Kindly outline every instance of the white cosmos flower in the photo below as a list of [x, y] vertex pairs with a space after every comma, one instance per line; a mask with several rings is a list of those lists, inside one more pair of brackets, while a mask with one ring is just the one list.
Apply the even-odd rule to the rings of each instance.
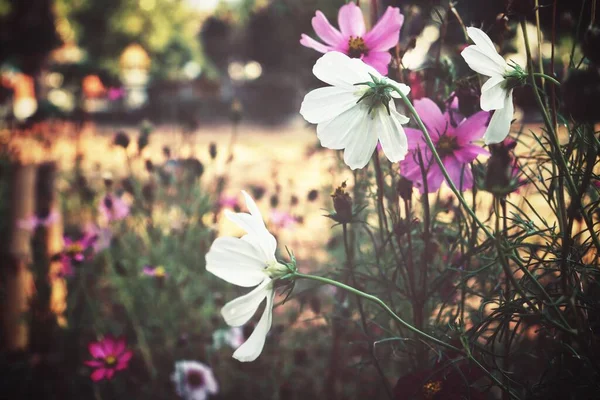
[[467, 33], [475, 44], [467, 47], [461, 54], [470, 68], [476, 72], [489, 77], [487, 81], [482, 85], [480, 103], [482, 110], [486, 111], [495, 110], [484, 136], [484, 140], [486, 144], [498, 143], [504, 140], [509, 133], [514, 111], [513, 98], [513, 89], [508, 84], [507, 75], [512, 71], [503, 57], [499, 55], [492, 41], [482, 30], [472, 27], [467, 27]]
[[185, 400], [206, 400], [209, 394], [214, 394], [218, 393], [218, 385], [211, 368], [201, 363], [194, 361], [179, 361], [175, 363], [175, 370], [170, 377], [175, 387], [176, 393]]
[[221, 312], [227, 324], [236, 327], [244, 325], [255, 313], [262, 302], [266, 297], [266, 305], [263, 313], [251, 336], [234, 352], [233, 357], [240, 361], [246, 362], [255, 360], [260, 354], [264, 346], [266, 336], [272, 324], [272, 311], [274, 295], [273, 279], [283, 275], [287, 272], [287, 267], [277, 262], [275, 255], [277, 244], [273, 235], [267, 230], [260, 212], [254, 201], [246, 192], [242, 191], [250, 214], [225, 211], [226, 217], [236, 224], [247, 233], [242, 238], [230, 237], [220, 237], [215, 240], [206, 256], [206, 269], [218, 277], [238, 286], [247, 287], [257, 286], [250, 292], [229, 302], [222, 308]]
[[409, 94], [410, 88], [383, 76], [359, 59], [351, 58], [339, 52], [328, 52], [317, 61], [313, 68], [313, 73], [317, 78], [332, 86], [315, 89], [306, 95], [301, 106], [300, 113], [308, 122], [317, 124], [317, 134], [322, 146], [331, 149], [344, 149], [344, 161], [351, 169], [362, 168], [368, 163], [379, 141], [384, 153], [391, 162], [397, 162], [403, 160], [408, 150], [407, 140], [402, 125], [410, 120], [397, 112], [392, 97], [398, 98], [401, 96], [394, 92], [389, 93], [388, 100], [389, 114], [384, 103], [375, 104], [369, 99], [359, 100], [370, 88], [365, 85], [356, 85], [367, 82], [373, 82], [373, 78], [395, 87], [405, 94]]

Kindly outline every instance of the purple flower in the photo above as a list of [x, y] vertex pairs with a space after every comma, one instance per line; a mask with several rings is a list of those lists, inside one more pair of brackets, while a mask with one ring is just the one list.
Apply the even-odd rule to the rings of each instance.
[[24, 230], [30, 231], [34, 231], [37, 227], [42, 226], [47, 227], [56, 222], [60, 219], [60, 214], [56, 211], [51, 211], [46, 218], [39, 218], [36, 216], [31, 216], [22, 220], [17, 220], [17, 227]]
[[269, 216], [270, 224], [276, 227], [282, 229], [292, 228], [297, 222], [297, 218], [289, 213], [284, 211], [280, 211], [276, 209], [271, 209]]
[[95, 369], [90, 376], [92, 380], [96, 382], [104, 379], [111, 380], [116, 371], [127, 369], [129, 362], [133, 355], [132, 351], [126, 350], [126, 343], [124, 338], [115, 339], [107, 336], [104, 340], [88, 343], [88, 350], [95, 360], [89, 361], [85, 361], [85, 365]]
[[154, 267], [149, 265], [147, 265], [143, 267], [143, 274], [149, 276], [151, 276], [157, 278], [164, 278], [169, 275], [165, 272], [165, 268], [162, 266], [158, 266]]
[[95, 239], [93, 245], [94, 253], [97, 253], [105, 249], [109, 248], [111, 243], [112, 237], [112, 231], [108, 228], [101, 228], [91, 222], [85, 225], [84, 231], [84, 235], [96, 238]]
[[106, 221], [107, 220], [109, 222], [124, 219], [129, 213], [130, 209], [128, 204], [119, 197], [111, 194], [107, 194], [100, 203], [99, 207], [99, 211]]
[[[442, 113], [438, 106], [431, 100], [427, 98], [414, 101], [415, 108], [426, 126], [438, 153], [450, 177], [457, 187], [463, 190], [473, 188], [473, 175], [469, 164], [480, 155], [489, 155], [488, 151], [479, 146], [470, 143], [473, 141], [479, 139], [484, 135], [489, 119], [489, 112], [481, 111], [461, 121], [455, 127], [453, 123], [453, 116], [448, 112]], [[441, 170], [433, 158], [431, 152], [427, 146], [421, 131], [416, 129], [405, 128], [408, 141], [409, 154], [400, 165], [401, 175], [412, 181], [419, 188], [420, 192], [424, 193], [423, 177], [419, 160], [419, 152], [426, 172], [427, 184], [428, 193], [436, 192], [444, 179]]]
[[226, 196], [224, 195], [219, 198], [218, 202], [219, 208], [239, 209], [239, 202], [237, 196]]
[[74, 274], [73, 263], [79, 263], [83, 262], [93, 249], [93, 246], [96, 240], [96, 237], [91, 235], [86, 234], [81, 239], [73, 239], [67, 236], [64, 236], [63, 241], [64, 242], [63, 251], [60, 258], [61, 259], [62, 269], [60, 275], [65, 276], [71, 276]]
[[351, 2], [341, 7], [338, 14], [338, 20], [339, 30], [332, 26], [321, 11], [317, 11], [312, 20], [312, 25], [315, 32], [325, 44], [319, 42], [302, 33], [300, 42], [303, 46], [308, 47], [323, 53], [331, 51], [337, 51], [345, 54], [352, 58], [358, 58], [375, 69], [384, 76], [388, 74], [388, 66], [392, 57], [388, 50], [398, 45], [399, 33], [403, 23], [404, 17], [400, 12], [399, 8], [388, 7], [382, 17], [368, 33], [366, 30], [363, 15], [361, 10], [356, 4]]

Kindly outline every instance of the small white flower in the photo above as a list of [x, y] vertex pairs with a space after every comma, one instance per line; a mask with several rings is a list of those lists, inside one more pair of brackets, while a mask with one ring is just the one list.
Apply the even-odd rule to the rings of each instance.
[[277, 244], [273, 235], [267, 230], [260, 212], [254, 201], [246, 192], [242, 191], [250, 214], [244, 213], [234, 213], [225, 209], [225, 216], [248, 233], [241, 238], [229, 237], [222, 237], [215, 240], [206, 256], [206, 269], [218, 277], [238, 286], [247, 287], [256, 286], [251, 292], [231, 301], [224, 306], [221, 312], [227, 324], [234, 327], [242, 326], [252, 317], [265, 298], [267, 303], [263, 313], [253, 332], [247, 340], [234, 352], [233, 357], [242, 362], [253, 361], [259, 356], [263, 349], [266, 337], [272, 323], [272, 311], [274, 295], [273, 279], [285, 274], [287, 267], [277, 262], [275, 255]]
[[344, 149], [344, 161], [351, 169], [362, 168], [368, 163], [379, 141], [384, 153], [391, 162], [397, 162], [403, 160], [408, 150], [407, 139], [401, 124], [406, 124], [410, 120], [397, 112], [392, 97], [399, 98], [399, 94], [387, 90], [385, 100], [388, 104], [363, 97], [371, 89], [362, 83], [373, 82], [373, 78], [387, 85], [392, 85], [405, 94], [409, 94], [410, 88], [383, 76], [359, 59], [352, 59], [340, 52], [328, 52], [317, 61], [313, 68], [313, 73], [317, 78], [332, 86], [315, 89], [306, 95], [302, 103], [300, 113], [308, 122], [317, 124], [317, 135], [323, 147], [334, 149]]
[[217, 394], [219, 389], [211, 368], [201, 363], [194, 361], [179, 361], [175, 363], [175, 370], [171, 376], [171, 380], [175, 386], [176, 393], [185, 400], [206, 400], [209, 394]]
[[482, 85], [480, 103], [482, 110], [486, 111], [495, 110], [484, 136], [485, 144], [501, 143], [509, 133], [514, 111], [513, 98], [513, 89], [508, 83], [507, 77], [511, 70], [507, 62], [498, 53], [492, 41], [482, 30], [472, 27], [467, 27], [467, 33], [475, 44], [467, 47], [461, 54], [470, 68], [476, 72], [489, 77], [487, 81]]
[[231, 327], [226, 329], [219, 329], [213, 332], [213, 347], [218, 350], [219, 349], [226, 345], [234, 349], [236, 349], [244, 343], [245, 339], [242, 327]]

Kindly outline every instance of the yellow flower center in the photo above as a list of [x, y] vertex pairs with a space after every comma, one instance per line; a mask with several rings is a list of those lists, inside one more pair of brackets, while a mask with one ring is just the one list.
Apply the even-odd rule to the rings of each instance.
[[458, 144], [455, 137], [448, 136], [446, 135], [442, 135], [436, 145], [436, 149], [441, 157], [445, 157], [454, 153], [454, 151], [458, 149]]
[[112, 356], [114, 355], [110, 355], [105, 358], [105, 363], [108, 365], [112, 365], [116, 363], [116, 357]]
[[440, 381], [432, 381], [425, 384], [422, 389], [423, 389], [423, 395], [425, 399], [430, 400], [439, 392], [442, 390], [442, 382]]
[[74, 243], [70, 245], [66, 249], [68, 253], [79, 253], [83, 252], [84, 248], [80, 243]]
[[364, 40], [360, 37], [356, 37], [350, 36], [348, 43], [349, 47], [348, 51], [348, 55], [352, 58], [359, 58], [363, 55], [365, 55], [368, 53], [368, 49], [365, 44]]
[[159, 266], [154, 269], [154, 276], [157, 277], [164, 277], [166, 276], [166, 272], [164, 267], [160, 266]]

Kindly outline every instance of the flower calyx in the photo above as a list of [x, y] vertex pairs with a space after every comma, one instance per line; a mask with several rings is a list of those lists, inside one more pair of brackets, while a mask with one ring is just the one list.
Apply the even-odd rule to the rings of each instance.
[[527, 72], [519, 65], [513, 61], [508, 65], [513, 69], [506, 72], [504, 76], [505, 80], [504, 84], [506, 89], [509, 90], [519, 87], [523, 86], [526, 84], [528, 77]]
[[369, 74], [373, 80], [371, 81], [356, 83], [355, 86], [367, 86], [367, 88], [360, 98], [357, 101], [357, 103], [364, 102], [369, 105], [369, 114], [373, 111], [371, 110], [378, 108], [382, 105], [384, 106], [388, 114], [391, 115], [389, 104], [392, 99], [392, 94], [396, 89], [388, 83], [385, 77], [379, 78], [370, 73]]

